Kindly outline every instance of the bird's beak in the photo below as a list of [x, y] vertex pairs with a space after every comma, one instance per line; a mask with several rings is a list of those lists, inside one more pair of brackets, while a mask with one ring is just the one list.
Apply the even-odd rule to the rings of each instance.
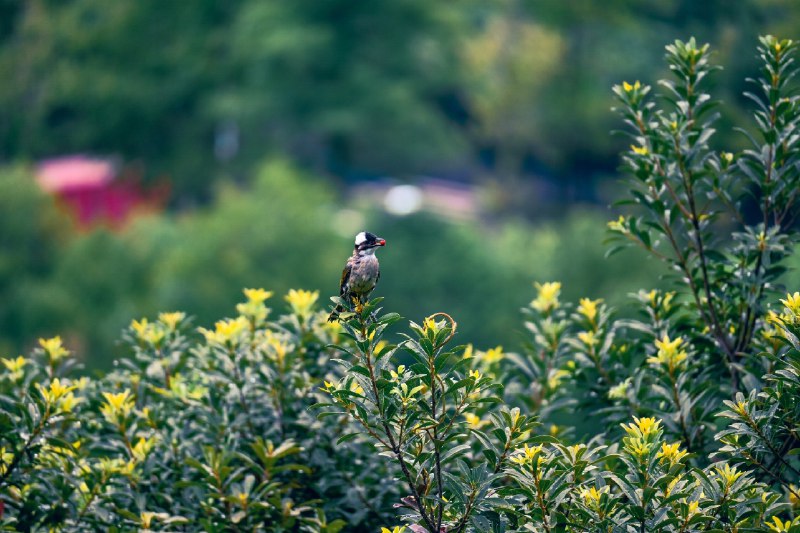
[[386, 244], [386, 243], [385, 239], [381, 238], [378, 238], [377, 241], [377, 245], [380, 246], [385, 246]]

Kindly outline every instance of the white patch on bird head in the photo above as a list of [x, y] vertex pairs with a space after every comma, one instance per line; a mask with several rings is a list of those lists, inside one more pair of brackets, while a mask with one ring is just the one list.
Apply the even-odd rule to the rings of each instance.
[[358, 233], [355, 238], [355, 245], [357, 246], [363, 243], [367, 240], [366, 234], [367, 233], [363, 231], [359, 233]]

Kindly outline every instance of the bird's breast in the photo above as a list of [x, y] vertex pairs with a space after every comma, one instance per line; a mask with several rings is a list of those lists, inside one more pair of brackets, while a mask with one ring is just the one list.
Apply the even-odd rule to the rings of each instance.
[[349, 283], [351, 291], [358, 293], [369, 291], [373, 289], [376, 283], [379, 271], [379, 264], [377, 259], [373, 256], [365, 256], [354, 262], [351, 272]]

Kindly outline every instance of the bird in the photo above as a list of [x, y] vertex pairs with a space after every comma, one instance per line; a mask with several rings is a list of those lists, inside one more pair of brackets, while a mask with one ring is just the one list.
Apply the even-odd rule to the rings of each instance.
[[[345, 302], [360, 305], [366, 301], [376, 285], [380, 277], [380, 271], [379, 262], [375, 254], [377, 249], [386, 245], [386, 240], [366, 231], [361, 231], [355, 237], [353, 254], [348, 258], [341, 277], [339, 295]], [[335, 322], [344, 309], [340, 303], [331, 313], [328, 319], [329, 322]]]

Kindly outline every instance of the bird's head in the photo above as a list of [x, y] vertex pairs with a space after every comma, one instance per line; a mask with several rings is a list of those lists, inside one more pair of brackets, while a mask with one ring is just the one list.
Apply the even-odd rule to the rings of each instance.
[[355, 249], [360, 255], [374, 254], [377, 248], [385, 246], [386, 242], [385, 239], [379, 237], [369, 232], [362, 231], [355, 236]]

